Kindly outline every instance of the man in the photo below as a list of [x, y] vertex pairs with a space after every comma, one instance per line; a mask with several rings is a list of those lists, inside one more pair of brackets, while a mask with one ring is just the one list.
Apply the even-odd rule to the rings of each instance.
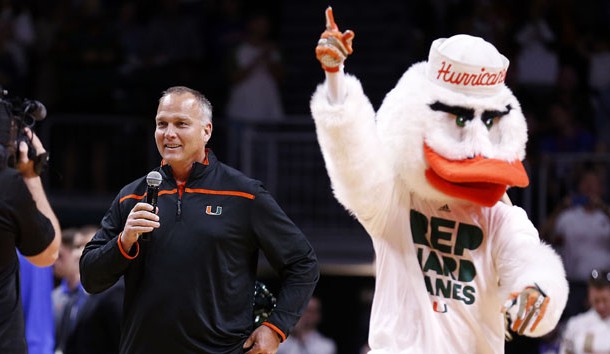
[[610, 269], [610, 208], [603, 202], [604, 188], [604, 183], [599, 171], [592, 169], [584, 169], [578, 176], [576, 187], [577, 193], [565, 199], [552, 214], [546, 225], [550, 242], [556, 246], [563, 259], [570, 288], [570, 292], [565, 310], [563, 314], [564, 318], [572, 317], [584, 311], [587, 298], [589, 280], [591, 269]]
[[[34, 168], [34, 162], [28, 158], [28, 145], [22, 141], [18, 146], [18, 162], [15, 168], [8, 167], [7, 160], [10, 146], [5, 145], [8, 140], [0, 146], [0, 337], [0, 353], [27, 353], [27, 348], [25, 338], [24, 317], [20, 292], [19, 263], [16, 248], [31, 263], [40, 267], [51, 265], [57, 259], [60, 240], [60, 230], [59, 223], [47, 199], [38, 170]], [[28, 129], [26, 134], [37, 155], [45, 154], [45, 149], [36, 135]]]
[[610, 272], [604, 271], [593, 270], [588, 282], [588, 298], [591, 309], [568, 320], [560, 349], [560, 354], [601, 353], [610, 353], [610, 338], [607, 333], [610, 333]]
[[86, 300], [79, 310], [78, 318], [73, 330], [66, 344], [63, 354], [78, 354], [82, 353], [93, 354], [108, 354], [119, 353], [120, 335], [120, 330], [122, 315], [124, 292], [124, 284], [123, 279], [121, 279], [110, 288], [100, 293], [88, 296]]
[[62, 231], [62, 239], [58, 259], [54, 266], [54, 272], [56, 277], [61, 280], [59, 285], [53, 291], [52, 296], [54, 308], [55, 327], [56, 331], [55, 352], [65, 353], [68, 340], [76, 328], [80, 310], [87, 299], [88, 295], [82, 287], [80, 279], [79, 262], [84, 246], [90, 239], [86, 239], [78, 228], [70, 228]]
[[[63, 354], [77, 354], [81, 353], [96, 354], [110, 354], [119, 352], [120, 330], [122, 307], [124, 295], [124, 284], [122, 279], [110, 288], [98, 294], [81, 296], [82, 287], [80, 282], [79, 261], [85, 246], [94, 236], [99, 227], [92, 225], [87, 225], [74, 230], [73, 242], [70, 243], [71, 255], [67, 259], [70, 263], [69, 268], [76, 267], [76, 278], [79, 282], [70, 286], [69, 280], [66, 287], [60, 287], [58, 292], [66, 298], [68, 293], [73, 300], [81, 300], [68, 302], [73, 308], [65, 308], [60, 314], [71, 314], [69, 320], [61, 318], [59, 322], [61, 326], [58, 332], [64, 335], [57, 340]], [[71, 292], [65, 292], [64, 289], [75, 289]], [[60, 263], [58, 259], [56, 268]]]
[[[81, 261], [81, 280], [87, 292], [96, 293], [111, 287], [122, 275], [125, 280], [125, 296], [120, 353], [129, 353], [274, 353], [297, 321], [312, 293], [319, 276], [318, 265], [313, 249], [299, 229], [293, 224], [260, 183], [219, 162], [206, 145], [212, 135], [212, 106], [200, 92], [184, 87], [172, 87], [163, 93], [157, 109], [155, 138], [158, 150], [163, 159], [161, 167], [157, 169], [162, 175], [157, 208], [141, 201], [147, 190], [145, 178], [141, 178], [123, 188], [102, 220], [102, 226], [85, 249]], [[282, 280], [275, 310], [261, 327], [253, 329], [253, 295], [259, 249], [263, 252]]]

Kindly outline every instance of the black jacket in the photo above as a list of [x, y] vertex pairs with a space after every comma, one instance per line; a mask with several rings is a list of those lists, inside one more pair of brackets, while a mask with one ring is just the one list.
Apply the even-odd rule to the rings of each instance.
[[[241, 346], [253, 329], [253, 292], [260, 249], [283, 280], [276, 307], [268, 321], [287, 335], [298, 319], [313, 291], [319, 276], [318, 264], [313, 250], [303, 234], [290, 220], [260, 183], [217, 161], [211, 150], [205, 164], [195, 163], [185, 188], [178, 187], [172, 175], [171, 166], [165, 165], [158, 170], [163, 176], [158, 199], [158, 212], [161, 226], [132, 248], [130, 255], [122, 254], [117, 242], [130, 210], [143, 199], [147, 188], [145, 178], [141, 178], [123, 188], [102, 220], [102, 227], [85, 249], [81, 259], [81, 281], [86, 290], [95, 293], [108, 288], [124, 275], [126, 289], [120, 353], [242, 353]], [[137, 252], [135, 259], [129, 258]]]

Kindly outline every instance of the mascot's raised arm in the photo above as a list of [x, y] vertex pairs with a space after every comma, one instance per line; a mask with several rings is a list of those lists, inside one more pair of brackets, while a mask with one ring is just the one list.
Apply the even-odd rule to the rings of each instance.
[[514, 332], [528, 336], [541, 336], [555, 327], [565, 306], [568, 288], [562, 263], [557, 254], [539, 239], [537, 231], [523, 209], [500, 201], [509, 187], [525, 187], [530, 182], [523, 166], [527, 136], [526, 122], [518, 100], [504, 84], [509, 62], [493, 45], [480, 38], [462, 34], [433, 41], [428, 60], [411, 66], [387, 95], [378, 111], [374, 111], [357, 78], [343, 73], [344, 61], [352, 51], [353, 31], [340, 32], [330, 8], [326, 10], [326, 27], [316, 47], [316, 56], [325, 72], [326, 81], [318, 87], [310, 102], [319, 142], [336, 197], [359, 221], [371, 236], [376, 255], [376, 289], [371, 316], [369, 339], [371, 354], [418, 353], [504, 353], [505, 317]]

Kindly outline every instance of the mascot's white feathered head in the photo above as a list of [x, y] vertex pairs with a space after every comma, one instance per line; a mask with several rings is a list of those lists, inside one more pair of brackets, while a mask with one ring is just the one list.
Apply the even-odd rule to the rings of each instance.
[[456, 200], [467, 201], [486, 206], [492, 206], [500, 199], [509, 186], [525, 187], [529, 183], [527, 175], [521, 162], [524, 158], [527, 139], [527, 125], [519, 103], [516, 98], [504, 83], [509, 62], [493, 45], [480, 38], [467, 35], [458, 35], [445, 39], [438, 39], [432, 43], [428, 61], [415, 64], [406, 71], [394, 89], [387, 94], [377, 114], [377, 123], [380, 139], [389, 148], [388, 152], [403, 182], [410, 187], [411, 191], [425, 198], [446, 201]]

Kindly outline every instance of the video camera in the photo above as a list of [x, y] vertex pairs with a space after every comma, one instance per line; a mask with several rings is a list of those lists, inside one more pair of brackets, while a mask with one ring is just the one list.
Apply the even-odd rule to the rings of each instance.
[[26, 135], [25, 128], [32, 128], [36, 122], [44, 120], [47, 112], [45, 106], [40, 102], [35, 100], [21, 99], [17, 97], [10, 97], [7, 91], [0, 87], [0, 169], [7, 167], [15, 167], [19, 160], [19, 144], [23, 141], [28, 145], [28, 159], [34, 161], [34, 170], [39, 176], [47, 162], [48, 155], [44, 154], [38, 156], [30, 138]]

